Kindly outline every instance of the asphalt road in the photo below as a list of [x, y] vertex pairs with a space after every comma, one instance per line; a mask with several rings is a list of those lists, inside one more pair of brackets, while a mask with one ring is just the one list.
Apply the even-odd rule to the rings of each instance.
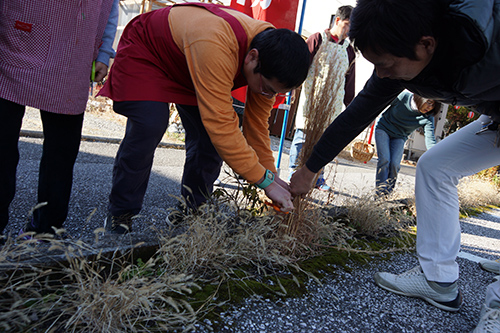
[[[321, 285], [310, 283], [310, 293], [298, 299], [288, 299], [277, 302], [257, 298], [249, 300], [224, 314], [220, 327], [222, 332], [469, 332], [476, 324], [484, 297], [485, 287], [493, 280], [493, 274], [481, 270], [476, 261], [482, 258], [497, 259], [500, 255], [500, 211], [495, 210], [477, 217], [462, 219], [462, 253], [458, 261], [461, 271], [460, 284], [465, 300], [462, 310], [454, 314], [441, 311], [421, 300], [394, 295], [375, 286], [372, 275], [381, 270], [400, 273], [418, 264], [414, 254], [398, 254], [385, 259], [377, 258], [364, 265], [352, 263], [354, 269], [349, 273], [339, 268], [338, 274], [325, 279]], [[71, 236], [77, 238], [93, 237], [93, 230], [102, 226], [107, 210], [113, 162], [118, 146], [113, 140], [96, 141], [82, 141], [81, 148], [74, 170], [74, 184], [69, 214], [65, 227]], [[168, 208], [175, 205], [179, 194], [184, 155], [184, 150], [159, 148], [156, 153], [153, 169], [141, 216], [134, 224], [134, 231], [143, 233], [152, 232], [150, 227], [160, 228], [164, 226]], [[42, 142], [40, 138], [22, 136], [19, 145], [21, 156], [17, 172], [18, 176], [16, 197], [11, 205], [11, 220], [5, 232], [16, 233], [25, 222], [29, 211], [36, 203], [38, 164], [41, 156]], [[360, 195], [372, 190], [375, 176], [375, 159], [366, 164], [339, 159], [337, 163], [330, 163], [329, 183], [333, 184], [337, 195]], [[84, 135], [116, 139], [123, 136], [123, 123], [88, 113], [84, 126]], [[396, 189], [411, 191], [414, 177], [414, 167], [404, 166]], [[40, 132], [40, 126], [36, 111], [29, 110], [25, 118], [24, 131]], [[288, 141], [282, 159], [281, 177], [287, 178]], [[197, 330], [201, 332], [209, 331], [206, 326], [200, 325]], [[273, 138], [273, 149], [277, 152], [277, 139]]]

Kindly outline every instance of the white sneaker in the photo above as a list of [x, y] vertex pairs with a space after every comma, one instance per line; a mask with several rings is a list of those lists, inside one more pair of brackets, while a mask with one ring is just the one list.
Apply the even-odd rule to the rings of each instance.
[[500, 333], [500, 308], [490, 308], [485, 305], [483, 305], [480, 316], [480, 319], [478, 324], [472, 333]]
[[418, 266], [404, 273], [397, 275], [385, 272], [377, 272], [374, 277], [376, 284], [389, 291], [402, 295], [421, 298], [433, 305], [443, 310], [454, 312], [459, 311], [462, 301], [462, 297], [456, 282], [448, 287], [443, 287], [435, 282], [427, 280], [419, 264]]
[[481, 261], [480, 264], [481, 268], [489, 272], [491, 272], [497, 274], [497, 275], [500, 274], [500, 263], [498, 259], [496, 260], [489, 260]]

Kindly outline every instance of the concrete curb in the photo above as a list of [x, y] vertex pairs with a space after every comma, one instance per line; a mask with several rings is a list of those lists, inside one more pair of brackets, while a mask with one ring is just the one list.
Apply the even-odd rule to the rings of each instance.
[[[118, 144], [121, 143], [122, 139], [106, 137], [94, 136], [86, 135], [82, 135], [82, 141], [110, 143]], [[43, 138], [43, 132], [40, 131], [22, 130], [20, 132], [20, 136], [24, 137], [39, 138]], [[184, 144], [171, 143], [161, 141], [157, 146], [161, 148], [182, 149], [186, 149]]]

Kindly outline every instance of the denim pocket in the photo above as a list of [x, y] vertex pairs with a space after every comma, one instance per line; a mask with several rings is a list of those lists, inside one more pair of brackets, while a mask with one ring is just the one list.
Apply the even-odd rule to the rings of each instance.
[[51, 42], [51, 31], [50, 27], [42, 24], [26, 22], [8, 16], [0, 12], [0, 59], [7, 65], [18, 68], [32, 69], [42, 67], [47, 60]]

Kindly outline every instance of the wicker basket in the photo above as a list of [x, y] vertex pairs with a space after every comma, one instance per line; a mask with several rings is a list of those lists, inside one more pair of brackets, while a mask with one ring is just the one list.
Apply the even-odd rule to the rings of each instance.
[[355, 159], [365, 163], [369, 161], [370, 161], [373, 156], [375, 151], [373, 146], [361, 140], [360, 140], [353, 142], [351, 148], [351, 156]]

